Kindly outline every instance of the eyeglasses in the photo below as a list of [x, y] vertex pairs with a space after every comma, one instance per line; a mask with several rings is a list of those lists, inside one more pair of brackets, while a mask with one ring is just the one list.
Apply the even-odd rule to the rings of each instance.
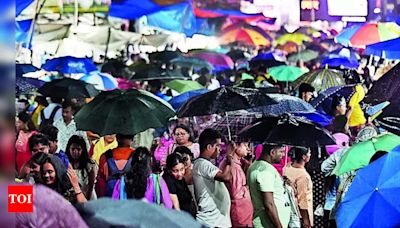
[[179, 132], [175, 133], [175, 136], [182, 136], [188, 134], [185, 132]]

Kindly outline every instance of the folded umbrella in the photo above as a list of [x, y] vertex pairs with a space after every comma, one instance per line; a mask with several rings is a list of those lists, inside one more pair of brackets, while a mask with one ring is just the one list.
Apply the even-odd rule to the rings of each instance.
[[50, 82], [46, 82], [42, 87], [38, 89], [38, 92], [45, 96], [69, 99], [76, 98], [88, 98], [96, 96], [99, 92], [95, 88], [94, 86], [83, 81], [69, 78], [64, 78], [62, 79], [56, 79]]
[[184, 93], [190, 91], [202, 89], [204, 89], [204, 87], [202, 85], [195, 81], [189, 80], [174, 80], [169, 82], [168, 83], [167, 81], [166, 86], [180, 93]]
[[119, 134], [132, 135], [139, 133], [150, 128], [164, 127], [170, 118], [175, 116], [175, 112], [169, 104], [163, 100], [148, 92], [143, 90], [130, 89], [128, 90], [123, 90], [103, 91], [90, 102], [84, 105], [75, 116], [75, 119], [78, 129], [83, 130], [91, 131], [101, 135]]
[[177, 110], [187, 101], [191, 98], [205, 93], [209, 91], [206, 89], [201, 89], [199, 90], [195, 90], [186, 92], [172, 98], [169, 102], [174, 109]]
[[66, 56], [64, 57], [60, 57], [51, 59], [46, 61], [46, 63], [42, 65], [42, 69], [49, 71], [54, 71], [65, 74], [74, 74], [81, 73], [86, 74], [97, 70], [97, 69], [93, 62], [88, 58], [79, 58], [70, 56]]

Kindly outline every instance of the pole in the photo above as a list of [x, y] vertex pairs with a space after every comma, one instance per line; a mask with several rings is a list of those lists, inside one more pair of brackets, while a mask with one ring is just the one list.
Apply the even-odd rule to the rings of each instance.
[[79, 14], [79, 9], [78, 0], [74, 0], [74, 24], [75, 28], [77, 28], [79, 19], [78, 20]]
[[229, 123], [229, 119], [228, 114], [229, 113], [225, 112], [227, 121], [228, 136], [229, 141], [231, 141], [232, 140], [231, 131]]

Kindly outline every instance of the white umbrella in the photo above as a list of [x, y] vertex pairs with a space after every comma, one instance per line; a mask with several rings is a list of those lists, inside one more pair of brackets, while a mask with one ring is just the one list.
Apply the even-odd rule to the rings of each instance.
[[86, 82], [90, 84], [93, 84], [96, 89], [104, 91], [105, 90], [112, 90], [117, 88], [118, 87], [118, 83], [116, 79], [112, 76], [110, 74], [98, 72], [92, 72], [92, 73], [85, 75], [84, 75], [81, 77], [79, 79]]

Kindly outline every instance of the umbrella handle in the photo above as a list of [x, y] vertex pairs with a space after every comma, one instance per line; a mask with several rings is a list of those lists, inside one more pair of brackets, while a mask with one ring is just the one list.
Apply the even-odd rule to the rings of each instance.
[[226, 111], [225, 113], [227, 121], [228, 133], [228, 138], [230, 142], [232, 139], [230, 127], [229, 123], [228, 114]]

